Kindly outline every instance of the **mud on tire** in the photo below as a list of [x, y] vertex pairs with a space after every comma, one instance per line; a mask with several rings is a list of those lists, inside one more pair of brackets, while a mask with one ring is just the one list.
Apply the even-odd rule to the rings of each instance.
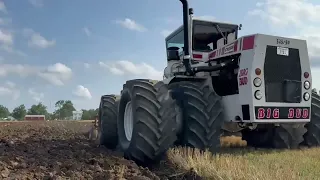
[[100, 139], [100, 145], [103, 145], [107, 147], [107, 148], [114, 149], [116, 148], [118, 143], [117, 126], [117, 112], [119, 100], [116, 95], [103, 95], [101, 98], [99, 109], [99, 119]]
[[221, 97], [210, 87], [209, 83], [203, 82], [205, 81], [199, 82], [179, 81], [181, 82], [175, 82], [169, 85], [170, 89], [173, 90], [173, 97], [177, 99], [178, 104], [181, 108], [183, 115], [183, 119], [184, 119], [182, 131], [179, 143], [180, 145], [195, 148], [202, 150], [208, 149], [212, 152], [217, 152], [220, 147], [220, 137], [223, 131], [221, 129], [223, 121], [223, 109], [221, 101]]
[[311, 121], [310, 122], [306, 124], [307, 131], [305, 135], [304, 136], [304, 140], [303, 144], [309, 146], [309, 147], [316, 146], [320, 146], [320, 96], [316, 93], [313, 92], [312, 95], [311, 117]]
[[[176, 116], [175, 109], [176, 104], [170, 95], [166, 85], [162, 82], [158, 82], [156, 83], [149, 80], [139, 79], [127, 81], [124, 85], [121, 96], [119, 107], [118, 126], [119, 144], [124, 153], [125, 158], [130, 159], [141, 165], [147, 165], [150, 163], [154, 163], [160, 160], [167, 150], [172, 147], [177, 138], [176, 135], [177, 124], [175, 120]], [[124, 125], [125, 125], [125, 110], [130, 101], [132, 109], [133, 132], [132, 133], [131, 140], [126, 137]]]

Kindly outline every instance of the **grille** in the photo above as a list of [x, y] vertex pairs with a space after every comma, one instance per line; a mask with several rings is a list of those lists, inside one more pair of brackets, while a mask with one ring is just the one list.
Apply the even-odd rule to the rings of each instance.
[[301, 68], [299, 50], [297, 49], [289, 48], [289, 56], [277, 55], [277, 46], [267, 46], [264, 67], [265, 90], [266, 102], [294, 103], [301, 103]]

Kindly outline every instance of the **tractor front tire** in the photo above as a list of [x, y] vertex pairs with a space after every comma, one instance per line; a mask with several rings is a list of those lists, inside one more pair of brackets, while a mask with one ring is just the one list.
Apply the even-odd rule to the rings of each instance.
[[118, 128], [119, 144], [124, 153], [125, 158], [133, 160], [138, 164], [147, 166], [151, 163], [155, 163], [159, 161], [170, 147], [172, 147], [177, 138], [177, 127], [175, 107], [176, 105], [175, 101], [172, 99], [167, 87], [163, 82], [156, 82], [144, 79], [137, 79], [128, 81], [124, 84], [119, 105], [118, 124]]
[[320, 96], [316, 93], [313, 92], [312, 95], [311, 117], [311, 121], [310, 122], [306, 124], [307, 131], [305, 135], [304, 136], [304, 143], [302, 144], [309, 146], [309, 147], [320, 146]]
[[119, 97], [118, 99], [116, 95], [103, 95], [101, 98], [99, 109], [99, 115], [98, 113], [99, 119], [99, 124], [100, 136], [99, 134], [100, 141], [100, 145], [104, 145], [106, 147], [110, 149], [114, 149], [116, 148], [118, 143], [117, 124], [117, 112], [119, 101]]
[[303, 137], [307, 130], [304, 126], [304, 123], [299, 123], [287, 124], [283, 123], [285, 124], [280, 124], [279, 126], [275, 126], [272, 130], [273, 130], [272, 145], [273, 148], [282, 149], [295, 149], [299, 148], [304, 139]]
[[223, 108], [221, 98], [214, 90], [207, 81], [194, 82], [190, 81], [182, 81], [178, 82], [174, 82], [168, 86], [173, 92], [173, 96], [176, 100], [182, 111], [182, 115], [184, 120], [183, 125], [182, 131], [179, 138], [179, 143], [180, 145], [198, 149], [203, 150], [207, 149], [213, 153], [216, 153], [220, 148], [220, 138], [223, 132], [222, 130], [223, 118]]

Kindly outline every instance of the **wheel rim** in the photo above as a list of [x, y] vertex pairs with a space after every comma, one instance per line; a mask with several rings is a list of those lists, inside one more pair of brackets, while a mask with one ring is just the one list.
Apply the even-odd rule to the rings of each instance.
[[130, 100], [126, 105], [124, 115], [124, 127], [125, 135], [128, 141], [131, 141], [133, 129], [133, 122], [132, 105]]

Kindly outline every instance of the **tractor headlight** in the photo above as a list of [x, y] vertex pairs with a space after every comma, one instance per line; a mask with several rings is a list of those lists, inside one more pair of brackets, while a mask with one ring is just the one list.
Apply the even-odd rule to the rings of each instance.
[[307, 91], [310, 87], [310, 82], [309, 81], [305, 81], [304, 83], [304, 87]]
[[255, 87], [260, 87], [262, 83], [262, 80], [260, 78], [256, 77], [253, 82]]
[[303, 97], [305, 101], [308, 101], [310, 98], [310, 94], [308, 93], [304, 93]]
[[256, 90], [258, 91], [255, 91], [254, 95], [257, 100], [260, 100], [262, 97], [263, 96], [261, 91], [260, 90]]

